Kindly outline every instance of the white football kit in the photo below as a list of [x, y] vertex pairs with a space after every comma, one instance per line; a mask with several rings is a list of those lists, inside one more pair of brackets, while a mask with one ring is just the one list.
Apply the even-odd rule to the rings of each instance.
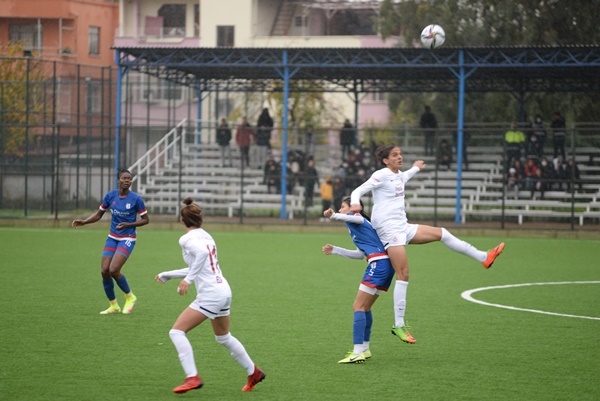
[[164, 272], [159, 274], [159, 278], [164, 282], [174, 278], [182, 278], [187, 282], [196, 286], [197, 296], [190, 308], [197, 310], [212, 319], [217, 317], [230, 315], [229, 314], [232, 293], [229, 284], [222, 274], [218, 261], [215, 241], [205, 230], [198, 228], [188, 232], [179, 239], [179, 243], [182, 248], [183, 258], [188, 268]]
[[405, 185], [416, 173], [420, 171], [419, 167], [414, 166], [403, 172], [394, 173], [387, 167], [381, 169], [374, 172], [369, 179], [351, 193], [351, 205], [359, 204], [362, 196], [368, 192], [372, 192], [374, 206], [372, 211], [371, 222], [386, 249], [391, 246], [403, 245], [407, 245], [414, 235], [416, 231], [416, 225], [412, 225], [408, 224], [405, 210]]

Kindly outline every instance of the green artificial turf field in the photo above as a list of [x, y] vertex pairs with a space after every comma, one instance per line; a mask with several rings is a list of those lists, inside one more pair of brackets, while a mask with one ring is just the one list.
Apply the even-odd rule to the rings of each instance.
[[[595, 257], [600, 241], [578, 240], [464, 237], [480, 249], [488, 249], [505, 240], [506, 249], [490, 270], [438, 243], [407, 247], [411, 269], [406, 316], [418, 343], [409, 346], [390, 334], [392, 319], [392, 292], [382, 295], [373, 308], [372, 358], [360, 366], [336, 364], [352, 346], [352, 303], [367, 262], [323, 255], [320, 248], [327, 242], [349, 248], [353, 246], [343, 224], [337, 235], [317, 234], [212, 232], [218, 246], [220, 265], [233, 290], [232, 331], [268, 377], [250, 393], [241, 393], [247, 374], [215, 340], [208, 323], [189, 333], [204, 388], [178, 396], [170, 391], [185, 379], [168, 332], [177, 316], [192, 301], [195, 291], [182, 298], [176, 292], [177, 280], [161, 285], [152, 280], [159, 271], [184, 267], [178, 240], [183, 231], [138, 230], [139, 242], [123, 271], [139, 300], [132, 315], [98, 315], [107, 305], [99, 274], [101, 250], [108, 232], [88, 227], [76, 230], [0, 228], [2, 255], [0, 289], [0, 400], [159, 400], [174, 399], [243, 400], [600, 400], [600, 264]], [[543, 314], [481, 305], [462, 299], [461, 292], [478, 288], [516, 284], [576, 281], [589, 283], [511, 287], [472, 293], [474, 298], [488, 303], [593, 318], [589, 319]], [[115, 287], [122, 307], [124, 295]]]

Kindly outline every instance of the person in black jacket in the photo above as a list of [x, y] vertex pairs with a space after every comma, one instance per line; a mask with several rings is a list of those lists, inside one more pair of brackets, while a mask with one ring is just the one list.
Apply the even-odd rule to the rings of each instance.
[[232, 156], [230, 144], [232, 137], [231, 129], [228, 126], [226, 119], [222, 118], [216, 134], [216, 140], [220, 148], [221, 156], [221, 167], [232, 167]]
[[273, 119], [270, 117], [268, 108], [264, 108], [257, 121], [257, 135], [256, 139], [257, 151], [257, 168], [263, 168], [271, 149], [270, 138], [271, 140], [271, 132], [273, 128], [274, 124]]
[[552, 127], [553, 138], [554, 158], [557, 158], [559, 155], [562, 156], [561, 162], [562, 160], [563, 164], [566, 160], [565, 148], [566, 136], [566, 126], [565, 119], [562, 117], [560, 112], [556, 111], [552, 115], [551, 129]]
[[435, 130], [437, 129], [438, 125], [435, 115], [431, 111], [430, 106], [425, 106], [425, 111], [422, 115], [420, 119], [420, 128], [423, 129], [424, 137], [424, 151], [426, 156], [430, 155], [434, 155], [435, 151]]
[[343, 161], [347, 159], [351, 152], [352, 147], [355, 143], [355, 137], [356, 137], [354, 128], [351, 123], [349, 119], [346, 119], [342, 128], [340, 132], [340, 144], [342, 148], [342, 157], [341, 157]]

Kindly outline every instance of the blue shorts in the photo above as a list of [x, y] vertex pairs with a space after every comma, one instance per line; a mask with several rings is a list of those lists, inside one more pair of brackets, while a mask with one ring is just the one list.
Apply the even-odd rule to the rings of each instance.
[[381, 259], [370, 262], [367, 267], [361, 283], [369, 287], [378, 289], [379, 290], [387, 291], [389, 288], [395, 275], [395, 272], [389, 259]]
[[106, 241], [103, 251], [102, 256], [112, 258], [116, 252], [124, 255], [127, 259], [133, 251], [136, 241], [132, 241], [128, 239], [119, 241], [109, 237]]

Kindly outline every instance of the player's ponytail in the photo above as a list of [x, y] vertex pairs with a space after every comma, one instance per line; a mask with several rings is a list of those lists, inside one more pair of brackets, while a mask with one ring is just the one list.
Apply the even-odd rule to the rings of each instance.
[[194, 198], [188, 197], [183, 200], [184, 207], [181, 208], [180, 215], [182, 220], [187, 227], [196, 227], [200, 228], [202, 226], [203, 220], [201, 213], [201, 209], [198, 205], [194, 203]]
[[[364, 209], [364, 205], [362, 201], [363, 200], [359, 200], [361, 208], [361, 210], [359, 213], [362, 217], [370, 222], [370, 217], [365, 213]], [[351, 205], [351, 197], [347, 196], [349, 197], [345, 197], [342, 201], [342, 203], [347, 203], [345, 204]]]

